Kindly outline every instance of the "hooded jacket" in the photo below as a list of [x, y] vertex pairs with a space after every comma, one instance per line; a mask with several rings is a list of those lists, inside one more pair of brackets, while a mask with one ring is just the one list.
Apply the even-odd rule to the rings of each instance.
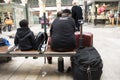
[[14, 42], [15, 46], [18, 46], [20, 50], [24, 51], [34, 49], [35, 39], [35, 37], [33, 33], [27, 26], [27, 28], [23, 27], [25, 28], [18, 28], [16, 33]]

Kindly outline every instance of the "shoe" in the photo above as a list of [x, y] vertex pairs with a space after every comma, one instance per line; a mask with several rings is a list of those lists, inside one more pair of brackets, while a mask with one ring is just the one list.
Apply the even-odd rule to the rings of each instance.
[[37, 59], [39, 58], [35, 56], [34, 58], [33, 56], [33, 59]]
[[24, 58], [27, 59], [29, 57], [27, 56]]

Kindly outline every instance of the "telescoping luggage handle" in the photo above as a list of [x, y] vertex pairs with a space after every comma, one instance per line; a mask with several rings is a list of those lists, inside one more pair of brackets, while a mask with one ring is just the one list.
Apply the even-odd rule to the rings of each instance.
[[84, 47], [83, 44], [83, 35], [82, 37], [83, 31], [82, 26], [84, 22], [83, 19], [79, 19], [78, 22], [80, 25], [80, 29], [79, 27], [80, 31], [80, 42], [79, 46], [80, 44], [79, 48], [83, 48]]

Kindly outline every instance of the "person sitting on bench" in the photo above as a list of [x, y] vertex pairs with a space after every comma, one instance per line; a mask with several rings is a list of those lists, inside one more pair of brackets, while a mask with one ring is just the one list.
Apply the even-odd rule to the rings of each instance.
[[[50, 46], [53, 51], [64, 52], [65, 50], [65, 52], [74, 50], [76, 46], [76, 41], [74, 33], [75, 31], [75, 22], [73, 18], [71, 18], [71, 11], [68, 9], [66, 9], [62, 11], [62, 15], [61, 17], [57, 17], [53, 22], [51, 25], [50, 34], [51, 39], [50, 42]], [[48, 63], [51, 64], [52, 64], [52, 57], [49, 57], [48, 59]]]
[[28, 26], [28, 24], [29, 24], [27, 20], [24, 19], [19, 22], [20, 28], [18, 28], [15, 36], [14, 42], [15, 46], [18, 46], [21, 51], [26, 51], [34, 49], [35, 42], [35, 38], [34, 34], [30, 29]]
[[64, 11], [63, 9], [62, 17], [59, 17], [55, 19], [51, 25], [50, 33], [51, 41], [50, 45], [52, 50], [55, 51], [61, 51], [59, 52], [66, 51], [71, 51], [75, 49], [76, 45], [76, 41], [74, 33], [75, 31], [75, 22], [73, 18], [71, 18], [71, 11], [69, 9], [65, 9]]

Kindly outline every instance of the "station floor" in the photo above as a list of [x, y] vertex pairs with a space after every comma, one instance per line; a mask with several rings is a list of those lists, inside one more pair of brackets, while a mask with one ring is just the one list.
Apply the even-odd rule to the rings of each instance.
[[[103, 61], [103, 73], [101, 79], [102, 80], [120, 80], [120, 41], [120, 27], [113, 26], [109, 26], [99, 25], [95, 26], [91, 24], [84, 24], [83, 27], [83, 32], [89, 32], [93, 33], [93, 46], [97, 49], [101, 56]], [[44, 58], [40, 57], [38, 59], [34, 59], [31, 57], [30, 57], [27, 59], [26, 59], [23, 57], [13, 57], [11, 62], [5, 63], [1, 63], [0, 66], [0, 80], [73, 80], [72, 75], [69, 73], [60, 73], [56, 72], [57, 68], [57, 57], [54, 57], [53, 60], [53, 64], [44, 64]], [[39, 25], [32, 25], [35, 27], [31, 27], [31, 31], [32, 30], [36, 33], [40, 31], [45, 31], [39, 27], [41, 26]], [[70, 65], [70, 61], [69, 57], [64, 57], [65, 61], [64, 59], [65, 70], [66, 72], [67, 67], [71, 66]], [[0, 37], [6, 37], [7, 39], [6, 35], [13, 34], [16, 32], [14, 31], [10, 32], [3, 32], [1, 35], [0, 33]], [[11, 39], [11, 44], [13, 43]], [[48, 30], [49, 32], [49, 29]]]

